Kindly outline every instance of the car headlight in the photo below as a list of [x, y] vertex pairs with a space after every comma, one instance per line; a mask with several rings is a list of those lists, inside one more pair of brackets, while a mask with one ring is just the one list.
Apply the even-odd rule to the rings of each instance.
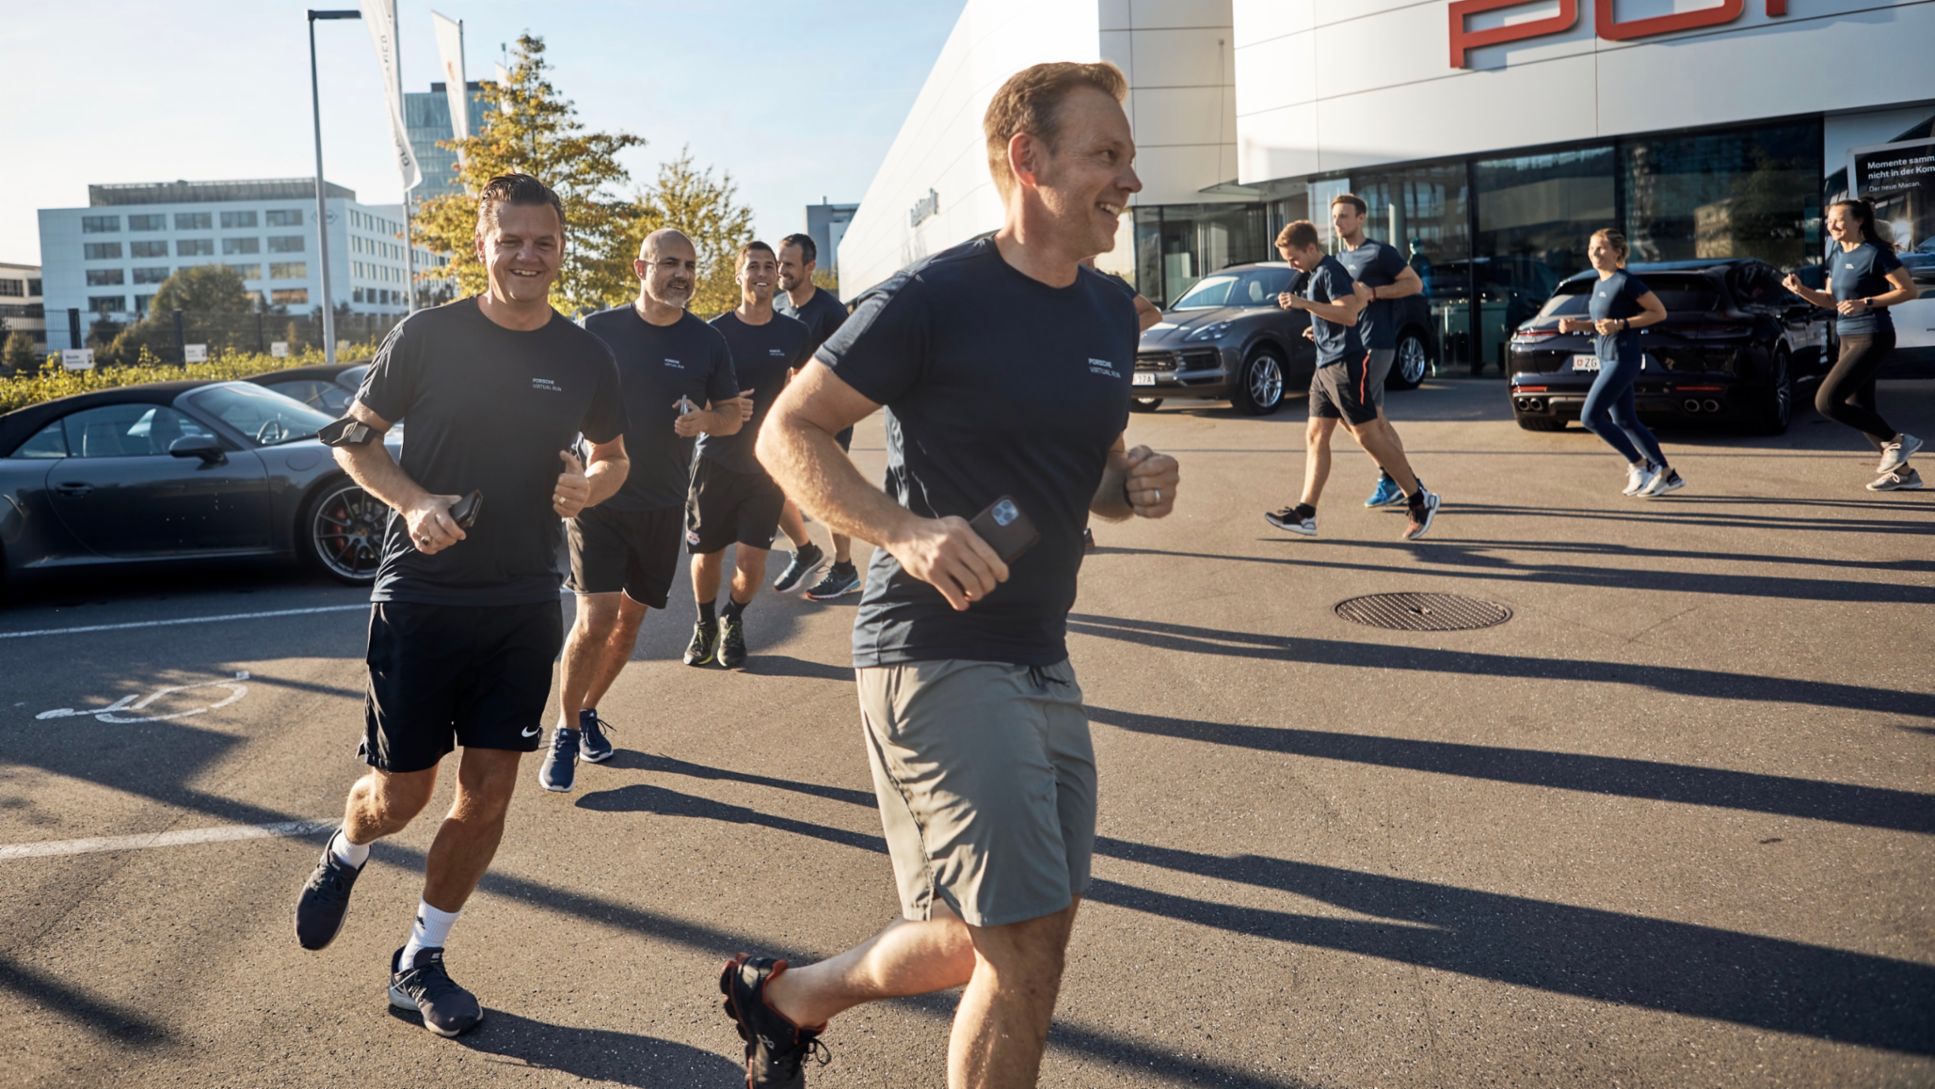
[[1217, 339], [1229, 331], [1234, 322], [1229, 321], [1221, 321], [1200, 328], [1189, 334], [1184, 338], [1185, 342], [1198, 342]]

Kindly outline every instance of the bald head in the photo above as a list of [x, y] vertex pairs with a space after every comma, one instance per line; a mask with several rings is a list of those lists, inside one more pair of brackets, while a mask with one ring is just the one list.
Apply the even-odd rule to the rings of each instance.
[[641, 244], [640, 255], [634, 266], [644, 297], [665, 307], [682, 310], [690, 302], [696, 281], [696, 250], [689, 237], [677, 229], [663, 228], [649, 233]]

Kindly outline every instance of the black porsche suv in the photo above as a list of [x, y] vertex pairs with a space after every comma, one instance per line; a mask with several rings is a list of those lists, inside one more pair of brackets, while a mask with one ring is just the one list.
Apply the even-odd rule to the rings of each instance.
[[[1636, 264], [1629, 267], [1657, 295], [1667, 310], [1667, 321], [1638, 332], [1644, 355], [1634, 394], [1640, 415], [1649, 421], [1683, 423], [1732, 423], [1765, 433], [1783, 433], [1790, 420], [1796, 382], [1822, 373], [1831, 362], [1831, 316], [1784, 289], [1781, 270], [1754, 258]], [[1510, 343], [1510, 396], [1516, 421], [1527, 430], [1559, 430], [1579, 418], [1583, 401], [1598, 373], [1592, 334], [1559, 334], [1561, 317], [1585, 317], [1596, 272], [1589, 270], [1565, 279], [1536, 315], [1517, 328]], [[1803, 269], [1803, 279], [1819, 279], [1819, 268]]]

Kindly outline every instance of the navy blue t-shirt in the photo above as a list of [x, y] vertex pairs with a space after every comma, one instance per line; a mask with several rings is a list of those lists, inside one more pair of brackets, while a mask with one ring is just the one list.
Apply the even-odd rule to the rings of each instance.
[[[1887, 280], [1887, 274], [1903, 266], [1895, 252], [1864, 241], [1851, 250], [1829, 253], [1831, 293], [1837, 302], [1877, 296], [1894, 290], [1894, 285]], [[1856, 316], [1837, 316], [1836, 327], [1840, 334], [1867, 335], [1894, 328], [1887, 308], [1882, 307]]]
[[555, 481], [565, 467], [558, 452], [571, 448], [580, 434], [595, 442], [608, 442], [625, 432], [626, 420], [617, 367], [604, 342], [554, 312], [548, 324], [534, 331], [510, 330], [487, 319], [474, 297], [412, 314], [384, 339], [356, 398], [386, 421], [406, 421], [400, 465], [406, 475], [433, 494], [462, 496], [475, 489], [483, 493], [483, 510], [463, 541], [433, 555], [423, 555], [409, 542], [406, 519], [392, 512], [371, 601], [482, 606], [554, 602], [561, 583], [562, 522], [552, 508]]
[[754, 412], [738, 432], [728, 436], [703, 435], [698, 442], [698, 456], [726, 468], [745, 473], [765, 473], [754, 454], [757, 431], [786, 384], [791, 370], [803, 366], [809, 357], [807, 327], [795, 319], [776, 314], [767, 322], [756, 326], [745, 323], [731, 310], [711, 320], [710, 325], [723, 336], [729, 347], [739, 390], [753, 390]]
[[[1408, 266], [1397, 250], [1382, 242], [1367, 238], [1361, 245], [1336, 254], [1335, 258], [1354, 280], [1372, 288], [1392, 285]], [[1397, 328], [1394, 300], [1374, 300], [1366, 304], [1360, 315], [1356, 328], [1360, 339], [1369, 351], [1396, 349]]]
[[674, 428], [681, 396], [698, 408], [734, 397], [738, 391], [731, 355], [723, 336], [701, 319], [685, 312], [670, 326], [652, 325], [630, 303], [586, 316], [584, 326], [610, 348], [618, 364], [628, 425], [625, 435], [630, 469], [622, 488], [601, 505], [609, 509], [634, 512], [682, 508], [687, 498], [695, 438], [679, 437]]
[[[1357, 327], [1330, 322], [1312, 312], [1310, 316], [1316, 350], [1316, 361], [1319, 367], [1365, 357], [1365, 349]], [[1346, 269], [1335, 257], [1325, 256], [1319, 265], [1306, 278], [1305, 298], [1313, 301], [1330, 303], [1351, 298], [1353, 294], [1353, 279]]]
[[954, 658], [1046, 666], [1066, 659], [1066, 617], [1075, 600], [1082, 534], [1112, 446], [1127, 426], [1137, 331], [1132, 296], [1103, 275], [1083, 267], [1072, 285], [1056, 288], [1032, 279], [1005, 263], [991, 239], [978, 239], [925, 258], [864, 295], [853, 317], [820, 349], [819, 358], [858, 393], [886, 407], [888, 461], [883, 490], [917, 516], [971, 518], [1005, 495], [1012, 498], [1040, 532], [1040, 540], [1010, 566], [1010, 579], [964, 612], [955, 612], [935, 588], [908, 575], [885, 549], [875, 550], [853, 634], [856, 667]]
[[777, 312], [800, 321], [808, 327], [808, 359], [843, 324], [848, 316], [847, 309], [828, 290], [816, 289], [803, 308], [795, 308], [788, 293], [780, 292], [775, 295], [774, 305]]
[[[1643, 312], [1639, 300], [1649, 293], [1651, 289], [1640, 278], [1623, 269], [1597, 280], [1588, 303], [1589, 316], [1595, 321], [1609, 319], [1628, 319]], [[1638, 330], [1623, 329], [1611, 335], [1596, 335], [1595, 352], [1600, 360], [1608, 363], [1631, 357], [1639, 351]]]

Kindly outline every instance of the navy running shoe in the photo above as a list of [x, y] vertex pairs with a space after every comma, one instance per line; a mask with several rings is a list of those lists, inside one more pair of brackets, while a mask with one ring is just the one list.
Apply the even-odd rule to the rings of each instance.
[[601, 763], [611, 758], [615, 751], [614, 746], [606, 734], [615, 728], [599, 717], [595, 709], [589, 708], [579, 711], [580, 755], [589, 763]]
[[795, 550], [790, 563], [773, 583], [774, 590], [781, 593], [790, 593], [804, 583], [815, 572], [825, 557], [823, 551], [816, 545], [810, 542]]
[[319, 951], [332, 942], [342, 927], [353, 886], [361, 870], [338, 859], [331, 849], [334, 838], [334, 834], [300, 893], [295, 913], [295, 929], [301, 948]]
[[851, 562], [843, 563], [836, 562], [828, 570], [827, 574], [813, 587], [807, 591], [805, 596], [810, 600], [819, 601], [831, 600], [857, 590], [862, 584], [855, 565]]
[[554, 730], [552, 743], [540, 768], [538, 779], [540, 784], [545, 790], [553, 792], [567, 792], [572, 789], [575, 776], [575, 764], [579, 754], [580, 734], [578, 730], [568, 727], [560, 727]]
[[421, 1015], [424, 1027], [444, 1037], [455, 1037], [477, 1026], [483, 1019], [483, 1010], [473, 994], [450, 979], [444, 965], [444, 951], [441, 947], [420, 949], [409, 966], [400, 965], [402, 947], [393, 954], [389, 996], [392, 1007], [407, 1011], [414, 1010]]

